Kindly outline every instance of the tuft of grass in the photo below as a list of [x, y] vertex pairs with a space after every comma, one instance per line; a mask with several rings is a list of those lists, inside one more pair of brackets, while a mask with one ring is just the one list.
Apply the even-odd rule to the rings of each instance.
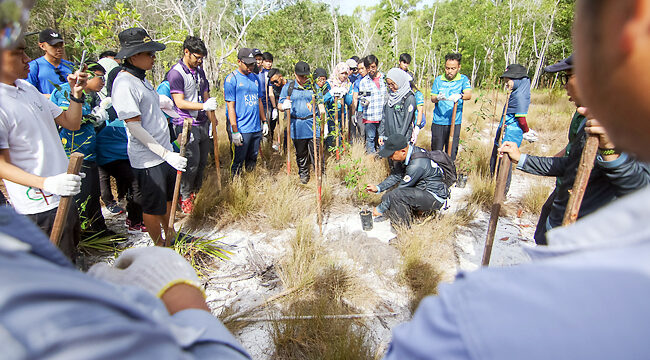
[[222, 261], [230, 259], [231, 252], [222, 248], [220, 244], [223, 237], [215, 239], [208, 239], [204, 237], [192, 238], [188, 235], [183, 233], [179, 230], [176, 235], [172, 249], [187, 259], [200, 276], [206, 275], [210, 272], [215, 261]]
[[90, 236], [81, 237], [77, 247], [78, 250], [86, 254], [93, 255], [111, 253], [115, 256], [119, 255], [124, 249], [117, 246], [117, 243], [127, 239], [122, 235], [104, 235], [104, 231]]
[[314, 235], [313, 219], [306, 218], [297, 225], [296, 229], [296, 233], [290, 241], [289, 245], [290, 251], [289, 255], [284, 257], [278, 266], [278, 275], [286, 289], [302, 289], [311, 285], [325, 262], [324, 256], [325, 252], [321, 240]]
[[437, 271], [433, 265], [418, 259], [411, 258], [404, 264], [403, 275], [412, 293], [411, 299], [409, 303], [409, 310], [414, 313], [422, 299], [429, 295], [433, 295], [437, 294], [437, 289], [438, 285], [441, 280], [441, 275], [439, 271]]
[[471, 191], [466, 200], [471, 204], [476, 205], [485, 210], [489, 210], [493, 202], [494, 197], [495, 184], [493, 178], [488, 174], [486, 175], [470, 174], [468, 181], [471, 186]]
[[525, 210], [526, 210], [533, 214], [539, 214], [541, 211], [543, 205], [547, 199], [551, 191], [550, 185], [549, 186], [538, 180], [532, 184], [524, 195], [521, 199], [521, 203]]

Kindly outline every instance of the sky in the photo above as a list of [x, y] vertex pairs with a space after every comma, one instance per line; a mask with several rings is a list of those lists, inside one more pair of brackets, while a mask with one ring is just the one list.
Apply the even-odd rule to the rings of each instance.
[[[377, 4], [381, 0], [333, 0], [332, 2], [335, 6], [339, 5], [340, 13], [346, 15], [352, 15], [354, 10], [358, 6], [372, 6]], [[430, 5], [434, 3], [434, 0], [423, 0], [419, 5], [420, 8], [424, 5]], [[327, 3], [331, 1], [326, 0], [322, 0]]]

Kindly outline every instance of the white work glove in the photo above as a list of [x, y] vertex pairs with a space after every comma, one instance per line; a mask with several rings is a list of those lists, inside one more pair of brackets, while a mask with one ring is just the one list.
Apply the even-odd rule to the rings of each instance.
[[111, 107], [112, 105], [112, 101], [111, 97], [107, 97], [100, 101], [99, 107], [100, 107], [105, 110]]
[[335, 87], [330, 90], [330, 93], [332, 95], [330, 96], [339, 98], [345, 95], [346, 92], [344, 88], [340, 87]]
[[269, 132], [269, 127], [267, 122], [264, 122], [262, 125], [262, 130], [263, 136], [267, 136]]
[[242, 134], [238, 132], [234, 132], [233, 134], [232, 132], [232, 141], [235, 146], [242, 146], [243, 144], [243, 138]]
[[187, 164], [187, 158], [182, 156], [178, 153], [170, 151], [167, 151], [163, 157], [163, 158], [167, 163], [177, 170], [180, 171], [184, 172], [186, 168]]
[[272, 111], [272, 115], [271, 116], [272, 120], [277, 120], [279, 116], [278, 111], [275, 107]]
[[411, 143], [415, 144], [417, 139], [417, 137], [420, 131], [420, 128], [417, 126], [416, 125], [413, 129], [412, 134], [410, 141]]
[[538, 135], [534, 130], [530, 129], [529, 130], [529, 131], [523, 134], [523, 140], [525, 140], [532, 143], [532, 142], [536, 142], [538, 139]]
[[217, 101], [215, 97], [211, 97], [204, 103], [203, 104], [203, 110], [206, 111], [213, 111], [217, 109]]
[[174, 104], [172, 99], [164, 95], [159, 94], [159, 105], [160, 109], [172, 109], [174, 108]]
[[453, 102], [455, 102], [454, 103], [459, 101], [462, 97], [462, 94], [452, 94], [446, 99]]
[[73, 174], [62, 173], [54, 176], [46, 177], [43, 184], [43, 190], [50, 193], [62, 196], [74, 196], [80, 192], [82, 176]]
[[439, 94], [438, 93], [437, 98], [438, 101], [442, 101], [447, 100], [446, 96], [443, 94]]
[[166, 290], [177, 284], [186, 284], [194, 286], [201, 290], [200, 282], [195, 271], [186, 259], [170, 248], [157, 247], [128, 248], [117, 258], [113, 267], [105, 263], [97, 263], [88, 270], [88, 274], [94, 277], [114, 284], [134, 286], [141, 288], [158, 297], [162, 296]]
[[92, 111], [91, 114], [92, 115], [96, 118], [96, 125], [100, 125], [109, 119], [109, 115], [105, 108], [102, 108], [100, 103], [100, 106], [95, 107]]
[[290, 110], [291, 108], [291, 101], [288, 99], [286, 99], [282, 104], [284, 110]]

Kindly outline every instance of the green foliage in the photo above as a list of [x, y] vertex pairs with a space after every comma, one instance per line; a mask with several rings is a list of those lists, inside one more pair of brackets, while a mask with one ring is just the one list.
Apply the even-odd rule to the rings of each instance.
[[217, 260], [222, 261], [230, 259], [231, 252], [220, 247], [222, 237], [215, 239], [208, 239], [204, 237], [200, 237], [196, 238], [183, 233], [179, 230], [176, 234], [172, 248], [179, 254], [186, 258], [197, 272], [201, 275], [207, 274], [212, 263]]

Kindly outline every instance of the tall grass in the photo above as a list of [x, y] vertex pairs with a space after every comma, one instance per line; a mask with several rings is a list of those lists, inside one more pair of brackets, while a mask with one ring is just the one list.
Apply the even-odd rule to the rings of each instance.
[[494, 199], [495, 183], [493, 179], [488, 173], [487, 175], [479, 174], [470, 174], [468, 181], [471, 187], [470, 193], [466, 199], [469, 203], [477, 206], [487, 211], [490, 209]]
[[547, 199], [551, 191], [551, 187], [539, 180], [536, 180], [529, 188], [526, 192], [521, 199], [521, 204], [525, 210], [531, 213], [536, 215], [540, 214], [543, 205]]
[[297, 225], [295, 234], [291, 239], [289, 245], [289, 253], [281, 259], [278, 268], [278, 274], [286, 289], [302, 289], [311, 285], [318, 274], [326, 262], [325, 255], [325, 250], [320, 239], [314, 235], [313, 218], [311, 222], [307, 220], [302, 221]]

